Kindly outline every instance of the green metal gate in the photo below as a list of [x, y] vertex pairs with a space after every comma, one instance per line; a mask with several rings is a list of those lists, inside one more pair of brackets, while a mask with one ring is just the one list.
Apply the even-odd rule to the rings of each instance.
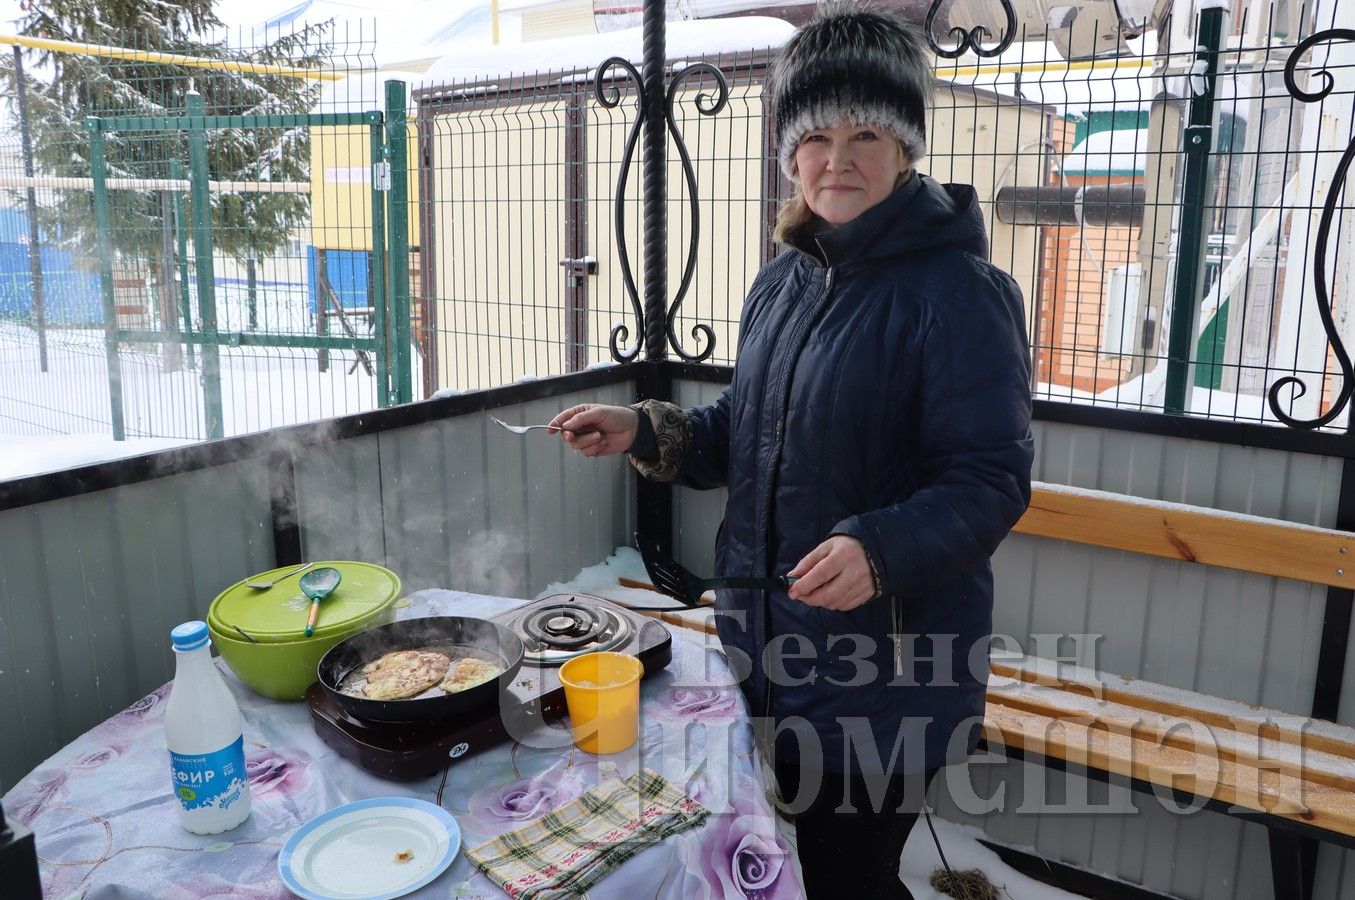
[[[330, 351], [352, 351], [373, 376], [378, 407], [412, 401], [413, 384], [410, 345], [409, 236], [406, 86], [402, 81], [385, 82], [385, 110], [284, 115], [207, 115], [201, 95], [189, 94], [186, 115], [157, 117], [89, 117], [86, 122], [91, 148], [91, 170], [113, 436], [118, 441], [127, 437], [120, 345], [181, 345], [191, 357], [199, 353], [205, 433], [207, 440], [223, 438], [221, 348], [248, 347], [316, 350], [318, 366], [324, 371]], [[371, 335], [358, 334], [345, 320], [341, 302], [337, 310], [346, 334], [328, 334], [327, 299], [321, 297], [322, 285], [310, 283], [316, 303], [316, 329], [302, 334], [219, 327], [212, 191], [268, 192], [270, 183], [213, 182], [208, 159], [208, 131], [226, 129], [302, 129], [366, 126], [370, 156], [370, 252], [367, 291], [372, 317]], [[115, 287], [115, 253], [111, 240], [110, 189], [158, 190], [162, 195], [165, 256], [177, 258], [179, 297], [161, 299], [161, 309], [174, 308], [174, 326], [157, 329], [121, 327]], [[110, 177], [106, 148], [108, 136], [115, 134], [186, 138], [187, 160], [168, 160], [169, 179]], [[249, 279], [250, 323], [255, 321], [253, 264]], [[191, 241], [194, 290], [190, 292], [188, 273]]]

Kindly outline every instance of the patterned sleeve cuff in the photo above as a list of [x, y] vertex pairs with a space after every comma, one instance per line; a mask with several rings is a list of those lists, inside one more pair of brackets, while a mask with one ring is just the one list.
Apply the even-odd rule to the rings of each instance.
[[875, 600], [882, 596], [883, 589], [878, 567], [870, 550], [859, 536], [849, 531], [837, 530], [831, 532], [833, 536], [840, 535], [852, 538], [860, 545], [867, 560], [873, 583], [874, 592], [869, 600]]
[[645, 477], [657, 481], [671, 481], [677, 476], [692, 439], [692, 426], [684, 410], [674, 404], [655, 400], [645, 400], [630, 406], [651, 423], [658, 450], [655, 459], [638, 459], [634, 456], [629, 457], [632, 465]]

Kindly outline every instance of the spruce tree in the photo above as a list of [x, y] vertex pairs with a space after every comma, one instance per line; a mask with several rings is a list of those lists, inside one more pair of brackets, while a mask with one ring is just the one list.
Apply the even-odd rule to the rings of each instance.
[[[318, 96], [320, 82], [274, 74], [243, 73], [145, 60], [27, 49], [25, 63], [35, 160], [39, 176], [90, 176], [90, 143], [84, 120], [90, 115], [147, 117], [185, 114], [190, 90], [204, 95], [207, 115], [271, 115], [309, 112]], [[250, 49], [229, 46], [210, 0], [48, 0], [32, 6], [20, 26], [24, 36], [213, 59], [277, 64], [297, 68], [323, 68], [331, 50], [328, 25], [315, 25]], [[241, 259], [275, 252], [309, 216], [309, 196], [304, 193], [212, 193], [213, 244], [216, 251]], [[270, 128], [208, 130], [208, 163], [212, 180], [308, 182], [309, 178], [309, 129]], [[120, 132], [105, 137], [108, 177], [169, 178], [175, 162], [188, 177], [188, 140], [180, 132]], [[125, 258], [155, 259], [160, 253], [162, 214], [158, 191], [114, 190], [109, 191], [112, 247]], [[51, 193], [43, 211], [47, 236], [76, 247], [92, 261], [94, 246], [92, 195], [86, 191], [61, 190]], [[12, 60], [3, 58], [0, 75], [12, 97], [15, 89]]]

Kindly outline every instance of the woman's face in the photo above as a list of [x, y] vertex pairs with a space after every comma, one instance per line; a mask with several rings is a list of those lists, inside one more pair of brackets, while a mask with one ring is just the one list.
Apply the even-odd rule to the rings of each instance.
[[909, 170], [909, 160], [898, 140], [883, 128], [872, 124], [855, 124], [844, 121], [833, 127], [812, 130], [803, 137], [795, 151], [795, 163], [805, 200], [812, 211], [833, 226], [844, 224], [889, 196], [896, 184], [899, 175]]

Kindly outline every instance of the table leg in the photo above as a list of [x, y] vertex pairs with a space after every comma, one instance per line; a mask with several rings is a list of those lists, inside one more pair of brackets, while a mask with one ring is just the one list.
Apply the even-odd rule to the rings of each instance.
[[15, 822], [7, 822], [0, 806], [0, 884], [5, 886], [5, 896], [18, 900], [42, 900], [42, 894], [35, 845], [32, 833]]
[[1312, 900], [1318, 843], [1312, 839], [1300, 837], [1291, 831], [1269, 826], [1268, 831], [1274, 893], [1276, 900]]

